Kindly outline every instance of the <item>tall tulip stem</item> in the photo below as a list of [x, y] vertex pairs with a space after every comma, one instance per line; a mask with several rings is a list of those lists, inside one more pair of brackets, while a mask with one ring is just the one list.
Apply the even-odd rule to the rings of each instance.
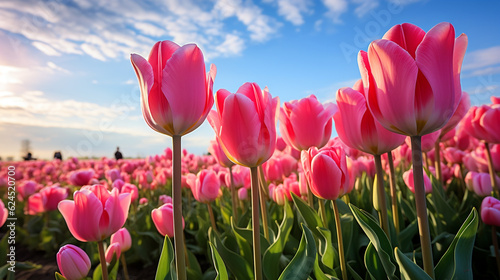
[[343, 280], [347, 280], [348, 279], [347, 275], [347, 271], [344, 253], [343, 242], [341, 226], [341, 221], [337, 203], [336, 200], [332, 200], [332, 206], [334, 211], [337, 235], [340, 264], [342, 275]]
[[257, 167], [251, 167], [251, 195], [252, 207], [252, 226], [253, 248], [254, 270], [255, 280], [262, 280], [262, 267], [261, 263], [260, 242], [260, 234], [259, 211], [259, 190], [258, 175], [258, 171]]
[[484, 142], [487, 154], [488, 167], [490, 175], [491, 184], [492, 184], [493, 191], [496, 195], [495, 197], [499, 198], [499, 190], [495, 176], [495, 171], [493, 165], [491, 154], [488, 142]]
[[497, 264], [497, 268], [500, 276], [500, 255], [498, 241], [496, 226], [492, 226], [492, 241], [494, 246], [495, 254]]
[[173, 176], [172, 182], [173, 184], [172, 189], [173, 207], [174, 229], [175, 254], [177, 278], [179, 280], [186, 280], [187, 278], [186, 272], [184, 244], [183, 237], [182, 212], [182, 194], [181, 171], [181, 158], [182, 154], [181, 145], [181, 136], [177, 135], [172, 136], [173, 142]]
[[391, 198], [392, 212], [393, 220], [396, 232], [396, 234], [399, 234], [399, 214], [397, 197], [396, 182], [394, 166], [394, 164], [391, 150], [390, 152], [387, 153], [388, 157], [389, 170], [390, 190]]
[[237, 201], [238, 197], [237, 195], [237, 191], [234, 184], [234, 179], [232, 171], [232, 166], [229, 167], [230, 183], [232, 185], [228, 186], [230, 187], [232, 204], [233, 219], [235, 224], [237, 224], [238, 216]]
[[381, 155], [374, 155], [375, 165], [377, 176], [377, 190], [375, 190], [377, 193], [379, 209], [377, 209], [379, 212], [381, 220], [380, 222], [384, 231], [389, 239], [390, 239], [389, 225], [388, 221], [387, 206], [385, 196], [385, 192], [384, 183], [383, 179], [384, 177], [381, 160]]
[[434, 151], [435, 159], [435, 166], [436, 176], [439, 182], [442, 184], [444, 183], [443, 181], [441, 165], [440, 150], [440, 139], [438, 139], [435, 143]]
[[422, 161], [421, 140], [421, 136], [411, 136], [411, 140], [412, 158], [414, 179], [415, 199], [420, 239], [424, 270], [433, 280], [434, 278], [434, 265], [429, 226], [427, 212], [425, 192]]
[[259, 174], [260, 172], [260, 180], [259, 197], [261, 210], [263, 229], [264, 233], [264, 237], [269, 241], [269, 236], [268, 217], [266, 201], [267, 193], [266, 194], [267, 184], [263, 171], [262, 165], [260, 165], [258, 171]]
[[106, 261], [105, 257], [104, 246], [102, 241], [98, 241], [98, 248], [100, 261], [101, 265], [102, 275], [102, 280], [108, 280], [108, 273]]
[[321, 214], [322, 221], [324, 225], [324, 227], [328, 227], [328, 225], [326, 217], [325, 200], [320, 198], [318, 198], [319, 209]]
[[130, 280], [127, 267], [126, 260], [123, 252], [120, 257], [120, 259], [123, 269], [124, 276], [125, 280]]
[[206, 203], [207, 206], [210, 219], [213, 230], [217, 233], [218, 232], [215, 219], [212, 207], [210, 203]]

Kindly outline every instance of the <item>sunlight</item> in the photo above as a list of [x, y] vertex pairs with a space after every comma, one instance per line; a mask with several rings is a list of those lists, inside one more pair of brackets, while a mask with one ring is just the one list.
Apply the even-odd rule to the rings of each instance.
[[17, 74], [21, 72], [21, 69], [14, 67], [2, 65], [0, 65], [0, 89], [5, 90], [6, 90], [8, 85], [11, 84], [20, 84], [21, 80], [17, 77]]

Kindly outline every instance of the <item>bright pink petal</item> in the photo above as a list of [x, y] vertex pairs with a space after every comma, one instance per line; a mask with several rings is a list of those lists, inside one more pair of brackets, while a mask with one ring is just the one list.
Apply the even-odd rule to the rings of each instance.
[[425, 31], [424, 31], [419, 27], [415, 25], [408, 23], [404, 23], [402, 24], [393, 26], [389, 31], [387, 31], [383, 38], [384, 39], [390, 40], [396, 43], [404, 49], [415, 59], [415, 52], [425, 35]]
[[455, 40], [453, 56], [453, 75], [454, 79], [455, 101], [455, 107], [457, 107], [460, 101], [460, 96], [462, 96], [462, 90], [460, 80], [461, 67], [468, 43], [468, 37], [464, 34], [462, 34], [457, 38]]
[[338, 198], [340, 191], [342, 173], [337, 164], [331, 157], [324, 155], [321, 153], [314, 157], [311, 163], [311, 168], [313, 171], [311, 175], [312, 181], [311, 190], [315, 195], [325, 199], [333, 200]]
[[337, 91], [336, 101], [339, 109], [337, 113], [333, 117], [335, 121], [335, 127], [339, 137], [345, 144], [352, 148], [359, 150], [364, 150], [364, 140], [361, 129], [361, 123], [364, 115], [367, 109], [366, 105], [366, 101], [362, 94], [348, 87], [344, 87]]
[[207, 94], [205, 65], [203, 55], [200, 49], [195, 44], [188, 44], [176, 50], [167, 62], [163, 72], [163, 77], [161, 89], [170, 107], [173, 116], [173, 130], [175, 134], [182, 135], [191, 129], [192, 130], [194, 125], [197, 124], [200, 118], [204, 113], [208, 98]]
[[454, 112], [456, 103], [455, 98], [453, 67], [453, 55], [455, 39], [454, 27], [448, 23], [440, 23], [434, 27], [427, 33], [416, 51], [416, 56], [415, 60], [419, 70], [419, 75], [415, 95], [415, 99], [417, 110], [417, 121], [426, 122], [423, 125], [419, 123], [418, 134], [422, 135], [430, 133], [442, 127]]
[[[418, 69], [413, 59], [407, 52], [394, 42], [387, 40], [376, 40], [370, 44], [368, 54], [369, 63], [374, 80], [376, 84], [376, 96], [373, 91], [365, 92], [368, 96], [367, 101], [375, 118], [386, 128], [392, 131], [399, 133], [403, 132], [409, 135], [417, 135], [417, 129], [415, 119], [414, 95]], [[365, 77], [362, 82], [365, 83]]]
[[80, 241], [84, 242], [93, 241], [102, 241], [99, 227], [99, 223], [103, 210], [103, 206], [97, 197], [89, 190], [82, 190], [80, 191], [76, 191], [74, 195], [74, 201], [65, 200], [60, 202], [58, 208], [62, 214], [68, 226], [68, 228], [74, 237]]

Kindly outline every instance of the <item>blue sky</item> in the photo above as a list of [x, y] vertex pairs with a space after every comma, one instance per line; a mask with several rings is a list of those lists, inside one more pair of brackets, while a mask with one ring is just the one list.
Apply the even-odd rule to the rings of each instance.
[[[138, 83], [129, 59], [131, 52], [147, 57], [153, 44], [160, 40], [173, 40], [179, 44], [196, 43], [203, 50], [207, 64], [215, 63], [218, 71], [213, 90], [224, 88], [232, 92], [245, 82], [257, 82], [261, 87], [268, 86], [272, 95], [279, 96], [282, 102], [315, 94], [322, 102], [333, 101], [338, 88], [352, 85], [359, 77], [356, 57], [359, 50], [366, 50], [371, 41], [381, 37], [393, 25], [409, 21], [427, 31], [439, 22], [447, 21], [454, 25], [457, 37], [461, 32], [468, 35], [469, 43], [462, 70], [462, 88], [470, 94], [473, 105], [488, 103], [491, 95], [500, 96], [500, 2], [391, 0], [210, 0], [152, 0], [146, 1], [124, 0], [77, 0], [73, 1], [53, 0], [1, 0], [0, 6], [0, 157], [12, 156], [19, 159], [22, 139], [30, 139], [34, 156], [41, 158], [51, 158], [55, 150], [61, 150], [64, 156], [112, 156], [116, 146], [120, 146], [125, 156], [136, 157], [158, 154], [171, 145], [171, 138], [152, 131], [143, 120], [140, 108]], [[194, 153], [204, 153], [214, 133], [206, 122], [199, 129], [183, 138], [183, 147]]]

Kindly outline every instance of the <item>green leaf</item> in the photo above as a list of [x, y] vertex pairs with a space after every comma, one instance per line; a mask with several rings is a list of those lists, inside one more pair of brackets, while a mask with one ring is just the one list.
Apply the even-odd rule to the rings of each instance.
[[101, 264], [99, 264], [95, 269], [93, 273], [93, 275], [92, 279], [95, 280], [101, 280], [102, 278], [102, 271]]
[[[238, 227], [234, 225], [234, 222], [231, 216], [231, 221], [230, 223], [238, 245], [240, 254], [248, 263], [252, 263], [253, 262], [253, 258], [252, 243], [251, 244], [252, 236], [252, 231], [248, 229], [238, 228]], [[250, 234], [250, 236], [248, 236], [248, 231]]]
[[317, 236], [320, 236], [320, 234], [318, 230], [317, 231], [317, 227], [325, 227], [319, 216], [314, 209], [313, 209], [300, 198], [293, 193], [290, 194], [292, 194], [292, 198], [295, 204], [300, 215], [304, 221], [308, 228], [310, 228], [313, 233]]
[[58, 280], [68, 280], [58, 272], [55, 272], [55, 279]]
[[384, 269], [389, 279], [396, 279], [395, 274], [396, 268], [393, 253], [392, 247], [386, 235], [371, 215], [365, 211], [358, 208], [350, 203], [351, 210], [358, 223], [361, 227], [367, 236], [370, 240], [377, 252]]
[[[395, 256], [400, 269], [402, 279], [405, 280], [419, 279], [422, 280], [432, 280], [432, 279], [425, 271], [412, 261], [396, 247], [395, 250]], [[442, 278], [438, 278], [436, 279], [440, 279]]]
[[412, 244], [412, 240], [415, 235], [418, 234], [418, 227], [417, 220], [415, 219], [403, 230], [399, 232], [398, 239], [400, 245], [405, 251], [409, 251], [413, 250]]
[[210, 242], [210, 246], [212, 254], [212, 257], [214, 264], [215, 269], [217, 273], [215, 280], [228, 280], [229, 278], [227, 270], [223, 261], [221, 257], [217, 251], [214, 245]]
[[456, 210], [451, 207], [444, 197], [445, 195], [442, 187], [440, 183], [436, 180], [434, 176], [431, 176], [432, 186], [432, 194], [428, 198], [429, 204], [435, 208], [435, 211], [431, 212], [435, 217], [439, 223], [438, 231], [441, 232], [444, 230], [450, 232], [454, 232], [458, 226], [453, 223], [457, 218], [459, 214]]
[[354, 270], [350, 264], [350, 262], [347, 262], [346, 265], [350, 275], [351, 275], [353, 279], [358, 280], [362, 280], [364, 279], [360, 276], [359, 276], [358, 272], [355, 269]]
[[378, 280], [383, 280], [387, 279], [383, 266], [383, 265], [378, 255], [378, 254], [373, 245], [374, 244], [370, 242], [367, 248], [366, 247], [364, 258], [365, 266], [371, 278], [371, 279]]
[[278, 279], [280, 274], [281, 270], [280, 266], [278, 265], [287, 241], [293, 224], [293, 212], [287, 201], [284, 207], [284, 216], [282, 221], [278, 229], [278, 234], [276, 239], [273, 244], [268, 247], [264, 254], [262, 263], [263, 267], [263, 272], [267, 279], [270, 280]]
[[471, 212], [460, 228], [448, 249], [442, 257], [435, 268], [435, 273], [436, 279], [473, 279], [472, 268], [472, 253], [474, 245], [476, 233], [478, 226], [478, 215], [476, 210], [474, 207]]
[[339, 262], [339, 257], [337, 251], [334, 249], [333, 244], [331, 231], [325, 228], [317, 228], [321, 235], [318, 241], [319, 243], [318, 249], [321, 256], [321, 261], [325, 266], [329, 268], [333, 268], [335, 264]]
[[317, 251], [315, 241], [311, 231], [304, 225], [302, 225], [303, 229], [303, 234], [297, 252], [294, 257], [287, 266], [282, 273], [279, 278], [279, 280], [294, 279], [304, 279], [309, 276], [314, 267], [314, 263], [316, 258]]
[[174, 270], [175, 264], [174, 262], [175, 260], [173, 247], [169, 237], [165, 235], [163, 246], [158, 265], [155, 277], [155, 280], [171, 280], [176, 279], [176, 275]]
[[190, 250], [187, 250], [186, 253], [188, 257], [188, 261], [189, 263], [187, 267], [186, 268], [187, 278], [190, 279], [201, 279], [203, 273], [196, 257]]
[[319, 256], [317, 253], [315, 260], [313, 272], [316, 279], [319, 280], [326, 280], [339, 279], [335, 277], [324, 273], [321, 269], [319, 265]]
[[217, 234], [211, 229], [209, 229], [209, 239], [214, 245], [217, 251], [220, 255], [226, 265], [235, 277], [240, 280], [249, 279], [253, 279], [254, 275], [252, 266], [242, 257], [234, 252], [228, 249], [222, 242]]

